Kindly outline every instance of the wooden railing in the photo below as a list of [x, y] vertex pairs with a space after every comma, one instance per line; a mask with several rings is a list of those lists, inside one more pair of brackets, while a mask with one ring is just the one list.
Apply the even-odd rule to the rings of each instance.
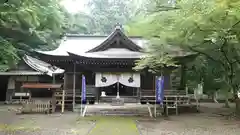
[[10, 103], [16, 103], [20, 104], [30, 100], [31, 98], [31, 93], [27, 92], [14, 92], [12, 96], [11, 95]]
[[[168, 109], [174, 109], [176, 110], [176, 114], [178, 114], [178, 107], [181, 106], [189, 105], [190, 103], [188, 92], [187, 90], [164, 90], [164, 98], [163, 103], [166, 108], [166, 113], [168, 116]], [[157, 103], [156, 102], [156, 96], [155, 90], [141, 90], [141, 103], [144, 104], [148, 103], [153, 104]]]
[[[187, 90], [164, 90], [164, 94], [165, 96], [172, 95], [188, 95], [188, 94]], [[141, 90], [141, 96], [155, 96], [156, 95], [155, 90]]]

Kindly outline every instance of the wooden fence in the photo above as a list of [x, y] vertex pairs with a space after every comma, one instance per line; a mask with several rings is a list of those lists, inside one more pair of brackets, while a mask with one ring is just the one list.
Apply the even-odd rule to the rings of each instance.
[[48, 113], [46, 114], [50, 113], [51, 109], [51, 105], [50, 100], [35, 100], [33, 99], [28, 101], [24, 103], [23, 102], [23, 106], [21, 112], [22, 113]]

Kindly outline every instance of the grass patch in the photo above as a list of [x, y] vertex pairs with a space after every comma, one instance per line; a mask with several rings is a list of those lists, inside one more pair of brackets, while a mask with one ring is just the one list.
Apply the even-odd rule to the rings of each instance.
[[30, 127], [18, 126], [14, 125], [0, 124], [0, 131], [11, 133], [13, 133], [19, 131], [23, 131], [32, 132], [40, 130], [40, 128], [38, 127]]
[[31, 132], [35, 131], [40, 130], [40, 128], [35, 126], [35, 122], [31, 120], [20, 120], [13, 124], [0, 124], [0, 131], [9, 132], [24, 131]]
[[87, 120], [96, 121], [96, 126], [90, 131], [89, 135], [139, 135], [139, 131], [138, 130], [135, 122], [136, 118], [130, 117], [121, 117], [115, 116], [117, 117], [103, 116], [95, 116], [93, 117], [89, 117], [78, 119], [81, 120]]

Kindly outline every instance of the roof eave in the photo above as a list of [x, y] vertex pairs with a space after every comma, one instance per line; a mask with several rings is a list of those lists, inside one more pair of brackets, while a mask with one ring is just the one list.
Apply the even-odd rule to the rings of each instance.
[[77, 58], [77, 56], [80, 60], [80, 58], [85, 59], [97, 59], [95, 60], [99, 59], [114, 60], [120, 60], [127, 59], [132, 60], [130, 59], [134, 60], [139, 59], [143, 56], [141, 56], [133, 58], [127, 58], [129, 57], [122, 58], [118, 57], [120, 58], [114, 57], [87, 57], [82, 55], [76, 54], [69, 52], [68, 52], [71, 58], [72, 57]]

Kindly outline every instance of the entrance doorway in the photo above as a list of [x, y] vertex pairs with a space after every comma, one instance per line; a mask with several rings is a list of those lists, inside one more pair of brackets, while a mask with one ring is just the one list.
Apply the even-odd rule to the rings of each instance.
[[[120, 82], [119, 84], [119, 95], [122, 96], [136, 96], [136, 92], [137, 88], [131, 87], [126, 86], [121, 84]], [[117, 89], [116, 90], [117, 92]]]
[[101, 87], [100, 89], [101, 92], [100, 91], [100, 95], [101, 93], [102, 92], [104, 91], [107, 97], [108, 96], [116, 96], [117, 94], [116, 85], [114, 84], [106, 87]]
[[0, 102], [2, 102], [6, 100], [6, 95], [8, 83], [8, 80], [9, 76], [0, 76], [1, 83], [0, 84]]
[[117, 96], [117, 92], [119, 88], [119, 93], [120, 97], [123, 96], [127, 96], [131, 97], [133, 96], [137, 96], [137, 88], [131, 87], [126, 86], [121, 84], [122, 83], [119, 83], [119, 87], [118, 88], [118, 84], [116, 83], [110, 86], [106, 87], [104, 87], [100, 88], [101, 91], [100, 94], [103, 90], [106, 94], [106, 96]]

